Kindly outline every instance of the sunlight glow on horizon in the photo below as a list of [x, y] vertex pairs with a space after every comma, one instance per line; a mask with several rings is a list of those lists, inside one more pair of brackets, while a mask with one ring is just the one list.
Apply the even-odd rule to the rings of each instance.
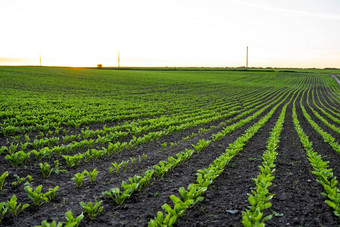
[[255, 0], [189, 0], [185, 1], [175, 0], [111, 0], [84, 1], [76, 0], [71, 1], [39, 0], [26, 1], [22, 0], [14, 0], [0, 2], [0, 20], [4, 22], [0, 39], [0, 65], [39, 65], [39, 56], [42, 56], [42, 66], [95, 66], [100, 63], [105, 67], [118, 66], [118, 50], [121, 56], [121, 66], [167, 66], [183, 67], [187, 66], [226, 67], [245, 66], [246, 46], [249, 45], [249, 67], [265, 67], [340, 68], [340, 46], [338, 41], [340, 34], [340, 2], [336, 0], [289, 0], [285, 1]]

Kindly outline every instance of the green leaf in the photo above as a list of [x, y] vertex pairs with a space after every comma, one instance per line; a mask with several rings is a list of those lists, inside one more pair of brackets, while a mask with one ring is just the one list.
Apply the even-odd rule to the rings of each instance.
[[168, 226], [173, 226], [176, 222], [178, 218], [178, 216], [176, 215], [174, 216], [172, 216], [169, 221], [168, 224]]
[[273, 205], [269, 202], [267, 203], [265, 203], [261, 208], [261, 210], [263, 210], [267, 209]]
[[204, 197], [200, 196], [196, 198], [195, 203], [200, 202], [204, 200]]
[[182, 203], [181, 199], [174, 195], [171, 195], [170, 198], [175, 205], [178, 203]]
[[255, 206], [256, 205], [256, 201], [254, 197], [251, 195], [249, 195], [248, 200], [252, 206]]
[[272, 215], [269, 215], [267, 216], [262, 219], [262, 223], [266, 222], [268, 220], [272, 219]]

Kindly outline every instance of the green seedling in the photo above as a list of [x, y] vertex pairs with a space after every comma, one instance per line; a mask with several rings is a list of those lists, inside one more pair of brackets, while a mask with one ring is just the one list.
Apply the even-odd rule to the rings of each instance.
[[68, 171], [64, 169], [60, 169], [60, 164], [58, 160], [54, 161], [54, 170], [57, 175], [59, 175], [61, 173], [68, 173]]
[[129, 162], [129, 160], [125, 161], [122, 161], [122, 164], [123, 162], [125, 169], [125, 173], [127, 171], [127, 167]]
[[151, 219], [148, 224], [148, 227], [160, 227], [165, 226], [167, 225], [163, 224], [164, 218], [164, 214], [160, 211], [157, 212], [157, 217], [156, 215], [155, 219]]
[[56, 186], [56, 187], [52, 189], [52, 188], [47, 189], [49, 190], [48, 192], [44, 194], [44, 197], [46, 197], [50, 200], [53, 200], [55, 198], [56, 192], [59, 188], [59, 186]]
[[9, 175], [8, 172], [4, 172], [0, 177], [0, 192], [3, 188], [4, 182], [5, 182], [5, 178]]
[[1, 203], [0, 204], [0, 214], [1, 212], [0, 221], [0, 225], [1, 223], [1, 222], [5, 214], [7, 213], [8, 209], [8, 203], [4, 202], [3, 202]]
[[94, 160], [96, 160], [100, 157], [103, 157], [105, 154], [105, 150], [101, 150], [91, 149], [91, 153], [90, 151], [91, 155], [90, 158]]
[[130, 157], [131, 164], [135, 164], [134, 163], [136, 160], [136, 158], [132, 157]]
[[20, 145], [21, 150], [26, 151], [29, 144], [29, 143], [26, 142], [26, 143], [23, 144], [22, 142]]
[[10, 155], [11, 154], [14, 154], [16, 152], [18, 145], [16, 144], [11, 143], [8, 151]]
[[63, 223], [62, 222], [56, 223], [56, 221], [52, 221], [51, 223], [48, 223], [47, 220], [43, 220], [41, 223], [41, 225], [35, 227], [62, 227]]
[[140, 178], [138, 182], [136, 182], [137, 184], [137, 191], [139, 191], [143, 188], [141, 187], [148, 186], [150, 183], [151, 177], [153, 176], [154, 172], [154, 170], [148, 170], [144, 173], [144, 177]]
[[164, 152], [165, 148], [166, 150], [167, 144], [167, 143], [165, 142], [161, 144]]
[[42, 188], [42, 185], [39, 185], [33, 192], [33, 189], [29, 186], [27, 186], [23, 189], [28, 193], [28, 196], [33, 202], [35, 206], [39, 206], [43, 204], [44, 202], [48, 202], [48, 198], [44, 196], [45, 195], [41, 192]]
[[39, 166], [41, 170], [42, 174], [44, 178], [48, 178], [51, 174], [53, 170], [53, 168], [51, 168], [51, 167], [47, 162], [43, 163], [45, 164], [39, 163]]
[[[114, 173], [118, 173], [119, 171], [119, 170], [123, 164], [123, 162], [122, 162], [118, 164], [117, 162], [113, 162], [115, 163], [112, 163], [113, 167], [110, 167], [109, 170], [110, 174]], [[113, 168], [114, 166], [114, 170]]]
[[65, 215], [66, 217], [67, 222], [63, 223], [65, 224], [65, 227], [78, 227], [81, 221], [84, 217], [83, 213], [81, 213], [78, 217], [74, 218], [72, 213], [71, 211], [67, 211]]
[[199, 153], [201, 151], [208, 146], [210, 146], [208, 145], [212, 142], [210, 140], [206, 141], [203, 139], [201, 140], [196, 144], [198, 145], [192, 145], [195, 151]]
[[0, 149], [0, 156], [4, 151], [8, 151], [8, 148], [6, 146], [2, 146]]
[[[31, 175], [27, 175], [26, 178], [26, 180], [27, 178], [29, 182], [32, 182], [33, 181], [33, 177]], [[27, 183], [27, 182], [26, 181], [26, 183]]]
[[98, 173], [97, 169], [93, 169], [93, 171], [91, 172], [86, 171], [88, 170], [84, 170], [84, 172], [89, 178], [91, 183], [93, 183], [95, 180], [99, 172]]
[[45, 147], [38, 151], [34, 150], [32, 150], [33, 155], [34, 155], [36, 160], [39, 161], [44, 158], [48, 158], [52, 155], [53, 151], [53, 150], [48, 147]]
[[19, 164], [26, 165], [27, 160], [29, 157], [31, 152], [26, 153], [23, 151], [18, 151], [18, 152], [8, 155], [5, 156], [5, 160], [6, 159], [10, 162], [13, 167], [17, 167]]
[[17, 203], [17, 198], [14, 194], [8, 202], [7, 201], [8, 207], [8, 208], [10, 211], [13, 217], [16, 218], [22, 210], [27, 209], [25, 208], [29, 207], [29, 204], [26, 204], [22, 205]]
[[88, 150], [84, 153], [83, 154], [83, 161], [86, 163], [90, 161], [91, 155], [90, 150]]
[[158, 177], [163, 177], [164, 173], [165, 175], [166, 170], [166, 166], [164, 162], [162, 160], [161, 162], [160, 160], [159, 165], [154, 165], [153, 168], [155, 172], [155, 175]]
[[9, 125], [8, 127], [7, 125], [7, 127], [3, 129], [3, 133], [5, 137], [9, 136], [10, 135], [14, 135], [17, 131], [17, 127]]
[[13, 182], [12, 183], [13, 186], [17, 186], [21, 184], [26, 178], [25, 177], [21, 177], [21, 178], [16, 174], [14, 174], [14, 177], [17, 179], [15, 180], [17, 181]]
[[57, 186], [53, 189], [50, 188], [48, 192], [44, 194], [44, 193], [41, 192], [42, 188], [42, 185], [39, 185], [34, 191], [30, 186], [26, 186], [24, 189], [28, 194], [28, 196], [33, 202], [35, 206], [39, 206], [43, 204], [45, 202], [47, 202], [53, 199], [54, 199], [56, 191], [58, 190], [59, 186]]
[[18, 143], [19, 143], [20, 137], [21, 136], [12, 136], [12, 139]]
[[113, 199], [118, 205], [122, 204], [125, 200], [126, 199], [130, 197], [132, 195], [129, 192], [129, 190], [124, 190], [122, 193], [120, 189], [121, 188], [113, 188], [109, 190], [111, 191], [106, 191], [101, 194], [106, 195]]
[[83, 202], [80, 202], [80, 205], [84, 208], [84, 212], [87, 213], [90, 219], [93, 220], [100, 214], [103, 208], [103, 206], [100, 206], [102, 202], [101, 200], [100, 202], [96, 202], [94, 205], [92, 202], [87, 203], [87, 204]]
[[26, 142], [29, 142], [30, 141], [30, 137], [26, 134], [24, 136]]
[[76, 173], [72, 179], [75, 183], [77, 188], [81, 188], [84, 178], [84, 174], [86, 173], [83, 172], [81, 173]]
[[70, 168], [75, 167], [73, 166], [79, 165], [80, 161], [82, 160], [83, 156], [82, 154], [77, 154], [73, 156], [66, 155], [62, 155], [62, 156], [65, 160], [66, 161], [66, 165]]

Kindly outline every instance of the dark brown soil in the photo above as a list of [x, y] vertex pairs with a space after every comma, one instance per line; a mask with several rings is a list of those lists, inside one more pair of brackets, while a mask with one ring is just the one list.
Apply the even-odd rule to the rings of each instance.
[[[196, 171], [209, 166], [212, 161], [224, 153], [229, 144], [233, 142], [270, 110], [270, 108], [257, 118], [217, 142], [212, 142], [210, 146], [179, 166], [161, 178], [154, 178], [149, 186], [134, 194], [121, 205], [117, 205], [114, 201], [100, 193], [114, 187], [119, 187], [122, 181], [135, 174], [140, 174], [162, 160], [179, 152], [189, 149], [201, 139], [211, 139], [211, 135], [221, 130], [218, 126], [221, 120], [172, 134], [155, 141], [141, 145], [114, 155], [86, 163], [74, 168], [70, 169], [68, 174], [52, 175], [47, 179], [43, 179], [39, 167], [30, 162], [27, 168], [12, 168], [2, 155], [0, 161], [1, 169], [0, 173], [7, 171], [11, 174], [6, 180], [4, 189], [0, 194], [0, 201], [7, 201], [14, 193], [18, 198], [18, 202], [32, 205], [22, 212], [17, 219], [13, 219], [8, 212], [2, 222], [3, 226], [32, 226], [39, 225], [42, 220], [48, 220], [65, 221], [65, 213], [71, 210], [76, 217], [83, 211], [78, 202], [91, 202], [102, 200], [103, 212], [92, 222], [86, 215], [79, 226], [147, 226], [149, 220], [156, 216], [157, 211], [162, 211], [161, 206], [165, 203], [172, 205], [169, 195], [174, 194], [179, 196], [178, 189], [196, 182]], [[340, 223], [333, 213], [332, 209], [324, 202], [325, 197], [321, 195], [323, 189], [316, 181], [311, 168], [293, 125], [291, 114], [292, 110], [292, 103], [287, 108], [285, 121], [280, 139], [273, 184], [270, 188], [270, 193], [276, 194], [272, 200], [272, 207], [266, 211], [266, 215], [273, 214], [273, 218], [267, 222], [267, 226], [338, 226]], [[209, 188], [204, 195], [204, 201], [197, 204], [186, 212], [176, 226], [241, 226], [242, 218], [241, 212], [249, 206], [248, 195], [255, 186], [253, 179], [258, 175], [262, 155], [266, 148], [269, 135], [277, 120], [282, 108], [283, 103], [265, 125], [254, 136], [243, 149], [226, 167], [224, 171]], [[308, 123], [303, 117], [301, 109], [297, 107], [297, 113], [301, 126], [313, 143], [314, 150], [320, 153], [333, 169], [335, 176], [340, 176], [340, 155], [335, 152]], [[42, 183], [44, 193], [49, 188], [59, 185], [56, 198], [51, 202], [35, 207], [24, 190], [24, 183], [16, 187], [10, 184], [15, 181], [14, 172], [21, 177], [31, 174], [35, 180], [31, 183], [33, 189]], [[96, 167], [100, 172], [95, 183], [91, 184], [87, 178], [84, 182], [82, 188], [77, 189], [71, 179], [75, 173], [81, 172], [85, 169], [90, 171]], [[108, 170], [112, 162], [120, 162], [132, 158], [136, 158], [135, 164], [129, 164], [127, 170], [123, 166], [119, 174], [109, 174]], [[216, 127], [185, 142], [182, 138], [198, 132], [201, 128], [209, 129], [212, 125]], [[139, 163], [138, 157], [145, 153], [148, 157]], [[181, 142], [176, 146], [170, 147], [170, 142]], [[169, 145], [164, 151], [161, 144], [165, 142]], [[100, 123], [91, 128], [103, 127]], [[229, 210], [235, 210], [236, 214], [231, 214]], [[331, 130], [324, 126], [325, 131]]]

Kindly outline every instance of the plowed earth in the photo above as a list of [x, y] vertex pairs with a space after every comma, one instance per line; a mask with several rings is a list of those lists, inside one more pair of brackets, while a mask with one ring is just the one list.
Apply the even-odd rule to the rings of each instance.
[[[226, 148], [262, 117], [270, 111], [273, 105], [258, 117], [232, 132], [217, 142], [211, 142], [210, 146], [199, 153], [195, 153], [191, 158], [160, 178], [153, 177], [150, 185], [135, 193], [121, 205], [117, 205], [113, 200], [100, 193], [115, 187], [120, 187], [121, 181], [126, 181], [135, 174], [140, 175], [146, 170], [150, 169], [159, 162], [187, 149], [192, 149], [192, 144], [197, 144], [201, 139], [210, 140], [212, 135], [222, 130], [220, 123], [232, 118], [236, 115], [220, 120], [201, 125], [171, 134], [154, 141], [105, 157], [68, 169], [69, 173], [53, 174], [48, 178], [44, 179], [33, 157], [26, 166], [12, 167], [2, 153], [0, 161], [0, 174], [8, 170], [10, 176], [6, 178], [4, 188], [0, 193], [0, 201], [4, 202], [10, 199], [12, 195], [17, 195], [19, 203], [29, 203], [30, 207], [26, 209], [16, 218], [7, 213], [0, 224], [4, 226], [33, 226], [40, 225], [42, 220], [65, 222], [65, 212], [71, 210], [76, 217], [83, 212], [80, 202], [102, 201], [103, 211], [95, 220], [90, 220], [86, 214], [79, 226], [147, 226], [150, 219], [155, 217], [158, 211], [162, 211], [161, 206], [165, 203], [172, 205], [169, 196], [173, 194], [180, 197], [178, 189], [196, 182], [196, 171], [206, 167], [218, 157], [225, 152]], [[321, 194], [324, 190], [313, 175], [311, 166], [294, 127], [292, 117], [292, 101], [287, 109], [279, 144], [273, 183], [269, 190], [274, 195], [271, 207], [265, 211], [265, 215], [273, 214], [273, 218], [265, 223], [269, 226], [340, 226], [339, 218], [334, 215], [332, 210], [325, 202], [326, 197]], [[255, 184], [253, 180], [259, 173], [259, 169], [270, 133], [276, 122], [284, 104], [288, 103], [290, 95], [279, 107], [268, 121], [249, 141], [240, 153], [226, 166], [224, 170], [203, 195], [204, 200], [186, 211], [178, 221], [176, 226], [242, 226], [242, 213], [249, 205], [247, 194], [254, 190]], [[301, 126], [312, 142], [314, 150], [322, 155], [323, 159], [328, 161], [336, 177], [340, 177], [340, 156], [311, 126], [302, 114], [301, 108], [297, 105], [297, 113]], [[24, 190], [24, 184], [17, 186], [10, 185], [16, 180], [14, 174], [21, 176], [31, 175], [34, 180], [31, 184], [33, 188], [43, 184], [43, 191], [58, 185], [59, 189], [54, 200], [35, 207]], [[96, 168], [100, 172], [94, 184], [86, 178], [82, 186], [79, 190], [71, 179], [75, 173], [81, 172], [85, 169], [90, 170]], [[127, 168], [123, 167], [118, 173], [110, 174], [108, 170], [112, 162], [120, 162], [131, 158], [136, 157], [134, 164], [129, 163]], [[304, 106], [315, 122], [325, 131], [332, 135], [339, 144], [339, 135], [330, 129], [315, 117], [304, 101]], [[334, 92], [334, 96], [326, 98], [326, 106], [335, 110], [340, 110], [339, 93]], [[103, 128], [102, 122], [82, 127], [89, 127], [93, 130]], [[66, 169], [65, 161], [60, 157], [55, 157], [62, 165]], [[1, 135], [1, 145], [7, 145], [6, 137]], [[257, 110], [249, 114], [227, 125], [237, 122], [253, 114]], [[318, 111], [325, 119], [338, 127], [332, 120]], [[109, 126], [118, 125], [122, 123], [118, 121], [105, 124]], [[80, 129], [70, 129], [74, 135], [80, 134]], [[119, 141], [127, 142], [132, 138], [130, 135]], [[189, 139], [182, 139], [194, 133], [198, 134]], [[143, 154], [147, 155], [145, 159], [137, 160]], [[325, 93], [332, 91], [317, 87]], [[197, 133], [202, 128], [208, 130], [203, 133]], [[29, 136], [34, 137], [39, 132], [32, 132]], [[170, 147], [170, 142], [179, 142], [174, 146]], [[163, 150], [162, 143], [167, 143], [167, 147]], [[270, 100], [266, 97], [262, 102]], [[87, 149], [77, 151], [82, 153]], [[240, 100], [241, 108], [244, 103]]]

